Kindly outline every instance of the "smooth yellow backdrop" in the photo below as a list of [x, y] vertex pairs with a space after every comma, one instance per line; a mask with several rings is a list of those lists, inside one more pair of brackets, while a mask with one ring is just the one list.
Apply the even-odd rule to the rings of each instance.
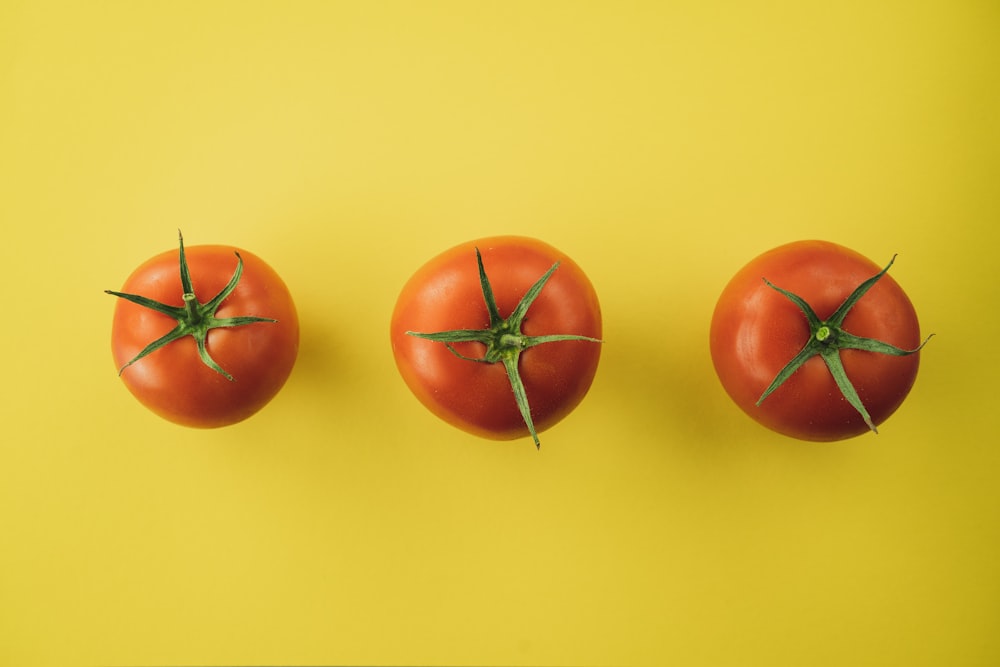
[[[508, 665], [1000, 665], [1000, 445], [997, 441], [997, 299], [1000, 7], [994, 0], [848, 2], [64, 2], [7, 0], [0, 5], [0, 206], [3, 295], [0, 474], [0, 665], [334, 664]], [[455, 243], [500, 232], [534, 235], [566, 251], [589, 273], [603, 302], [606, 342], [595, 386], [577, 411], [533, 444], [476, 440], [435, 419], [412, 398], [393, 366], [386, 325], [399, 288], [420, 263]], [[834, 444], [803, 444], [763, 430], [730, 403], [714, 376], [707, 348], [708, 320], [721, 287], [742, 264], [770, 247], [799, 238], [823, 238], [855, 248], [880, 264], [899, 253], [892, 273], [912, 297], [931, 340], [912, 396], [878, 434]], [[283, 392], [256, 417], [226, 430], [195, 431], [168, 424], [140, 407], [116, 377], [108, 345], [114, 288], [145, 258], [174, 246], [178, 227], [189, 244], [228, 243], [259, 253], [281, 273], [296, 297], [303, 331], [299, 362]]]

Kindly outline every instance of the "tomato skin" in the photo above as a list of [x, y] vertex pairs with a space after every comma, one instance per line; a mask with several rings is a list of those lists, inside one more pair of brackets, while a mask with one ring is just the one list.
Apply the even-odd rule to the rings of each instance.
[[[298, 353], [299, 327], [296, 309], [286, 285], [269, 265], [252, 253], [239, 250], [245, 266], [238, 285], [216, 312], [218, 317], [254, 316], [273, 318], [278, 321], [210, 330], [207, 337], [207, 349], [212, 358], [235, 379], [231, 381], [201, 362], [194, 339], [190, 335], [170, 343], [124, 369], [120, 376], [131, 393], [145, 406], [168, 421], [191, 427], [212, 428], [240, 422], [257, 412], [277, 394], [291, 373]], [[112, 351], [116, 368], [121, 368], [150, 343], [174, 328], [177, 322], [169, 316], [118, 298], [112, 323]], [[183, 306], [178, 249], [154, 256], [138, 267], [126, 281], [121, 291], [145, 296], [169, 305]], [[207, 302], [227, 285], [238, 263], [232, 246], [204, 245], [184, 248], [195, 293], [199, 301]]]
[[[502, 317], [507, 317], [532, 285], [558, 260], [559, 266], [527, 312], [521, 331], [526, 335], [577, 334], [599, 339], [602, 331], [601, 312], [596, 292], [581, 268], [562, 252], [534, 238], [503, 236], [468, 242], [445, 251], [420, 268], [403, 287], [391, 318], [390, 337], [397, 368], [410, 389], [427, 408], [443, 420], [474, 435], [495, 440], [508, 440], [528, 436], [528, 430], [518, 409], [503, 363], [478, 363], [456, 357], [444, 344], [407, 335], [407, 331], [434, 332], [458, 329], [485, 329], [490, 323], [477, 269], [474, 249], [478, 247]], [[585, 341], [562, 341], [543, 344], [521, 351], [519, 366], [537, 432], [547, 429], [569, 414], [581, 402], [591, 385], [599, 362], [601, 344]], [[463, 343], [454, 345], [464, 356], [481, 358], [486, 347], [478, 343]]]
[[[846, 401], [821, 357], [812, 358], [758, 406], [754, 405], [775, 376], [805, 345], [811, 334], [804, 314], [787, 298], [764, 283], [763, 278], [805, 299], [822, 321], [831, 316], [857, 286], [878, 273], [883, 268], [853, 250], [826, 241], [799, 241], [775, 248], [750, 261], [726, 285], [716, 305], [710, 328], [710, 350], [717, 375], [729, 396], [748, 415], [770, 429], [801, 440], [830, 441], [857, 436], [869, 430], [858, 411]], [[840, 351], [844, 369], [877, 426], [886, 420], [902, 403], [916, 380], [920, 353], [900, 357], [848, 349]], [[844, 321], [843, 329], [855, 335], [877, 339], [907, 350], [920, 346], [919, 322], [911, 302], [895, 280], [887, 273], [855, 304]]]

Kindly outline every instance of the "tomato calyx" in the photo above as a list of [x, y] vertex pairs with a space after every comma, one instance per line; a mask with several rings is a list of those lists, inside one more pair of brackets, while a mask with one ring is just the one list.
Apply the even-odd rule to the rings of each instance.
[[[489, 325], [484, 329], [464, 329], [427, 333], [407, 331], [407, 335], [443, 343], [451, 353], [463, 360], [479, 363], [502, 363], [509, 379], [519, 411], [537, 448], [540, 448], [540, 442], [534, 425], [528, 400], [518, 366], [521, 352], [532, 347], [546, 343], [562, 341], [584, 341], [602, 343], [600, 339], [575, 334], [557, 334], [537, 336], [526, 336], [521, 331], [522, 323], [528, 310], [558, 267], [560, 262], [555, 262], [528, 290], [508, 317], [504, 318], [500, 315], [492, 287], [487, 276], [478, 246], [475, 251], [481, 287], [489, 316]], [[486, 349], [482, 357], [472, 357], [461, 354], [453, 343], [476, 342], [484, 345]]]
[[846, 316], [858, 301], [885, 275], [896, 259], [895, 255], [879, 273], [860, 284], [827, 320], [821, 320], [809, 304], [799, 296], [773, 284], [764, 277], [765, 284], [790, 299], [805, 314], [810, 330], [810, 336], [804, 347], [782, 368], [757, 401], [757, 407], [790, 377], [809, 359], [818, 355], [825, 363], [843, 396], [860, 414], [871, 431], [877, 434], [877, 430], [855, 387], [847, 376], [840, 355], [841, 349], [852, 349], [895, 356], [905, 356], [919, 352], [934, 334], [930, 335], [917, 347], [909, 351], [879, 340], [857, 336], [846, 331], [842, 327]]
[[140, 295], [106, 290], [107, 293], [174, 318], [178, 323], [171, 331], [150, 343], [134, 357], [119, 369], [119, 376], [130, 366], [151, 353], [183, 337], [192, 336], [196, 343], [199, 356], [203, 363], [230, 381], [236, 380], [209, 355], [206, 344], [208, 332], [216, 328], [232, 328], [260, 322], [276, 322], [276, 319], [250, 316], [219, 318], [214, 315], [222, 303], [235, 289], [240, 280], [243, 270], [243, 261], [238, 251], [234, 253], [237, 259], [237, 265], [233, 274], [226, 286], [210, 300], [204, 303], [199, 302], [195, 294], [186, 258], [183, 237], [178, 230], [180, 275], [184, 305], [180, 307], [168, 305]]

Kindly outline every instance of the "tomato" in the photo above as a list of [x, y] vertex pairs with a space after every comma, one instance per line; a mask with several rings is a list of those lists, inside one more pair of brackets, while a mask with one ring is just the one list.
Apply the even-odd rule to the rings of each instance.
[[875, 430], [899, 407], [915, 383], [922, 346], [917, 315], [909, 298], [887, 271], [865, 257], [845, 247], [824, 241], [800, 241], [781, 246], [754, 258], [729, 281], [718, 300], [711, 323], [710, 346], [714, 367], [723, 386], [734, 402], [753, 419], [776, 432], [804, 440], [833, 441]]
[[256, 413], [275, 396], [289, 377], [297, 356], [299, 337], [297, 313], [290, 293], [278, 274], [255, 254], [225, 246], [209, 245], [185, 248], [181, 238], [179, 249], [156, 255], [138, 267], [127, 279], [121, 292], [107, 291], [118, 297], [112, 323], [112, 349], [114, 361], [127, 388], [145, 406], [167, 420], [191, 427], [218, 427], [236, 423]]
[[407, 385], [429, 410], [447, 422], [470, 433], [490, 439], [507, 440], [530, 435], [538, 446], [537, 434], [561, 420], [581, 402], [593, 382], [600, 356], [601, 312], [596, 292], [584, 272], [569, 257], [546, 243], [531, 238], [506, 236], [465, 243], [442, 253], [420, 268], [403, 287], [391, 318], [390, 337], [396, 364]]

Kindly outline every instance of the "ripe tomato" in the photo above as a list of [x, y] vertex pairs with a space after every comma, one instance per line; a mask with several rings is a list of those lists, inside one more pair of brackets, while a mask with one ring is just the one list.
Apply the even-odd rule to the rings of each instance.
[[754, 258], [729, 281], [719, 299], [711, 322], [710, 347], [715, 368], [725, 390], [739, 407], [764, 426], [798, 439], [824, 441], [843, 439], [874, 430], [900, 406], [916, 379], [921, 346], [918, 318], [911, 302], [895, 280], [885, 273], [891, 264], [882, 269], [867, 258], [845, 247], [822, 241], [802, 241], [781, 246]]
[[299, 329], [296, 311], [288, 289], [275, 271], [256, 255], [224, 246], [196, 246], [185, 249], [182, 238], [179, 249], [156, 255], [138, 267], [125, 282], [121, 292], [107, 291], [118, 297], [112, 323], [112, 353], [120, 375], [130, 392], [153, 412], [175, 423], [196, 427], [217, 427], [232, 424], [251, 416], [271, 400], [282, 387], [293, 368], [298, 349]]
[[390, 336], [396, 364], [405, 382], [424, 405], [440, 418], [472, 434], [501, 441], [531, 435], [538, 445], [537, 433], [557, 423], [578, 405], [592, 385], [600, 357], [601, 312], [594, 288], [579, 266], [555, 248], [532, 238], [506, 236], [489, 238], [456, 246], [429, 261], [404, 285], [392, 315]]

